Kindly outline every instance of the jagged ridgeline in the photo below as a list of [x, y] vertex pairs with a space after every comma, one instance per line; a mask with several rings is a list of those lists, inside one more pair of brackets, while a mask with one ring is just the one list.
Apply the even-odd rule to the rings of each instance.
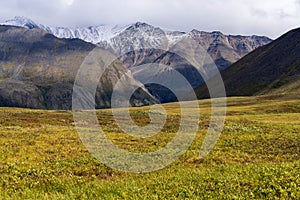
[[[33, 21], [24, 17], [16, 17], [1, 24], [8, 25], [18, 26], [30, 29], [35, 28], [40, 28], [59, 38], [67, 38], [72, 39], [76, 38], [105, 47], [114, 51], [127, 52], [131, 49], [142, 49], [145, 47], [150, 47], [154, 48], [161, 46], [161, 42], [166, 37], [170, 46], [171, 46], [180, 40], [184, 37], [188, 37], [194, 40], [203, 46], [203, 47], [211, 56], [220, 70], [222, 70], [257, 48], [271, 42], [272, 40], [264, 36], [257, 36], [225, 35], [218, 31], [213, 32], [209, 32], [194, 30], [187, 32], [165, 30], [161, 28], [150, 25], [146, 23], [138, 22], [133, 24], [121, 25], [104, 25], [84, 27], [75, 28], [61, 27], [50, 27]], [[135, 60], [135, 64], [142, 61], [136, 59], [140, 57], [144, 58], [142, 53], [141, 56], [136, 55]]]

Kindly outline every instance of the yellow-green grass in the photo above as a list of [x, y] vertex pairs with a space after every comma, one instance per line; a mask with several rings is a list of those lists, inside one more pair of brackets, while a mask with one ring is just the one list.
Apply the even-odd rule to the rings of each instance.
[[[0, 199], [265, 199], [300, 199], [300, 100], [291, 98], [278, 100], [270, 97], [236, 97], [228, 99], [227, 115], [224, 129], [218, 143], [210, 154], [203, 159], [199, 158], [200, 148], [206, 133], [210, 117], [210, 100], [199, 100], [201, 115], [198, 132], [195, 140], [188, 151], [171, 165], [159, 171], [143, 174], [126, 173], [108, 168], [91, 156], [82, 143], [75, 129], [71, 111], [49, 111], [9, 108], [0, 108]], [[147, 152], [156, 150], [165, 146], [174, 137], [180, 118], [180, 110], [177, 103], [164, 104], [168, 114], [167, 122], [163, 130], [155, 136], [145, 139], [135, 138], [120, 131], [112, 116], [111, 109], [97, 111], [99, 122], [109, 138], [117, 145], [134, 152]], [[149, 121], [148, 115], [149, 107], [131, 109], [131, 116], [141, 126], [146, 125]], [[198, 110], [189, 107], [191, 115]]]

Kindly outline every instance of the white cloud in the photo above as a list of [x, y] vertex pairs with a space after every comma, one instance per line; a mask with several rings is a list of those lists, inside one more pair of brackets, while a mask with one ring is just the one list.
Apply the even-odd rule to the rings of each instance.
[[74, 2], [74, 0], [62, 0], [64, 4], [69, 5], [67, 6], [71, 6]]

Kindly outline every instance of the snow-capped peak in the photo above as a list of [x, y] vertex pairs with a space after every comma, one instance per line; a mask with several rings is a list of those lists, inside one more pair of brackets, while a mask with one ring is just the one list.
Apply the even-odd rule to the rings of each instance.
[[12, 19], [0, 24], [1, 25], [9, 25], [22, 27], [30, 29], [35, 28], [39, 28], [44, 30], [54, 35], [59, 38], [77, 38], [96, 44], [103, 41], [107, 41], [114, 37], [132, 25], [133, 24], [125, 25], [104, 25], [85, 27], [68, 28], [66, 27], [50, 27], [39, 24], [25, 17], [24, 17], [17, 16]]
[[39, 25], [37, 24], [33, 21], [32, 20], [25, 17], [19, 16], [17, 16], [12, 19], [8, 20], [3, 23], [0, 24], [3, 25], [7, 25], [18, 26], [31, 29], [34, 28], [39, 28]]
[[82, 27], [74, 28], [54, 27], [55, 28], [50, 27], [48, 32], [60, 38], [77, 38], [96, 44], [103, 41], [107, 41], [114, 37], [131, 25], [100, 25], [98, 26]]

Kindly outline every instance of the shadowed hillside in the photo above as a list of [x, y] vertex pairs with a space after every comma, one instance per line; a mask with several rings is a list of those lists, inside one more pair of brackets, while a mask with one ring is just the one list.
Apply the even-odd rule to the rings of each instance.
[[[70, 109], [72, 104], [72, 94], [74, 81], [79, 68], [85, 58], [96, 46], [78, 39], [60, 39], [40, 29], [28, 29], [10, 26], [0, 26], [0, 106], [5, 106], [35, 108], [60, 109]], [[96, 108], [110, 107], [110, 98], [112, 91], [114, 85], [126, 71], [126, 68], [122, 66], [119, 62], [114, 62], [110, 68], [104, 74], [102, 79], [100, 80], [96, 96]], [[145, 88], [140, 88], [139, 94], [133, 95], [132, 101], [136, 105], [150, 104], [156, 102], [154, 98], [148, 92]], [[127, 78], [134, 81], [132, 77]]]
[[[285, 34], [273, 42], [265, 46], [259, 48], [243, 58], [225, 70], [221, 72], [228, 96], [245, 96], [263, 94], [290, 93], [295, 93], [299, 92], [300, 82], [300, 28], [291, 31]], [[203, 98], [208, 97], [206, 86], [202, 85], [195, 90], [199, 98]]]

